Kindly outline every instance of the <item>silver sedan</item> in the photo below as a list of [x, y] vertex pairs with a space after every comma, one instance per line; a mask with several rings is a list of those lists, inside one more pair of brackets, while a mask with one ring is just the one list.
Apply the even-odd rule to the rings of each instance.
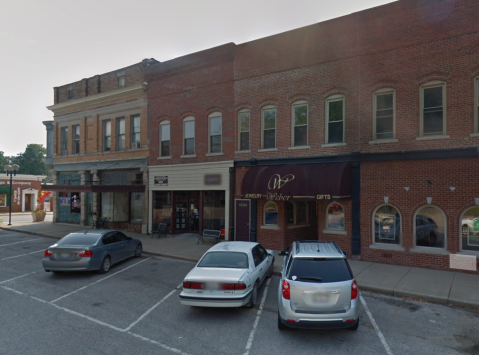
[[97, 270], [101, 273], [107, 273], [112, 265], [131, 257], [140, 257], [143, 251], [142, 244], [139, 239], [134, 239], [117, 230], [85, 230], [68, 234], [46, 250], [42, 261], [45, 272], [76, 271]]
[[258, 243], [250, 242], [222, 242], [209, 249], [194, 268], [188, 273], [183, 282], [183, 290], [180, 295], [180, 302], [184, 305], [208, 307], [238, 307], [245, 306], [252, 307], [256, 304], [258, 297], [258, 290], [265, 277], [272, 277], [274, 258], [272, 250], [267, 250]]

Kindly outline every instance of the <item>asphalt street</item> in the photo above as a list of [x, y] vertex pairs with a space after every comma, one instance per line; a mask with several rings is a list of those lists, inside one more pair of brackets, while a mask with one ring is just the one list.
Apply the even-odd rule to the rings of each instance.
[[190, 307], [181, 305], [178, 298], [183, 278], [195, 264], [190, 262], [165, 258], [145, 256], [130, 259], [114, 267], [105, 275], [90, 272], [53, 274], [44, 272], [41, 263], [44, 250], [56, 240], [0, 230], [0, 313], [2, 317], [0, 336], [0, 354], [192, 354], [316, 354], [324, 352], [330, 354], [466, 354], [479, 354], [479, 313], [464, 309], [411, 301], [399, 298], [361, 292], [360, 325], [358, 331], [340, 330], [323, 331], [313, 330], [298, 330], [278, 331], [277, 326], [277, 299], [279, 278], [273, 277], [262, 285], [258, 306], [254, 308], [220, 309]]

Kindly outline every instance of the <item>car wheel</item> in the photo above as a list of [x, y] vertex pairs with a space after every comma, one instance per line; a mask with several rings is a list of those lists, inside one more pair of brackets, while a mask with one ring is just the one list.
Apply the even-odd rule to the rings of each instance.
[[356, 323], [351, 327], [347, 329], [352, 330], [354, 331], [358, 329], [359, 325], [359, 316], [356, 322]]
[[267, 276], [267, 278], [271, 278], [273, 274], [273, 263], [268, 271]]
[[106, 256], [103, 260], [101, 266], [99, 270], [99, 273], [103, 274], [108, 272], [110, 270], [111, 264], [111, 260], [109, 256]]
[[247, 305], [247, 307], [251, 308], [255, 306], [257, 301], [258, 294], [258, 290], [257, 283], [255, 283], [253, 287], [252, 293], [251, 294], [250, 299]]
[[285, 326], [281, 320], [279, 313], [278, 314], [278, 329], [280, 330], [284, 330], [288, 329], [287, 326]]
[[133, 256], [138, 257], [140, 257], [142, 254], [143, 248], [142, 250], [142, 245], [143, 244], [139, 243], [136, 248], [135, 251], [135, 255]]

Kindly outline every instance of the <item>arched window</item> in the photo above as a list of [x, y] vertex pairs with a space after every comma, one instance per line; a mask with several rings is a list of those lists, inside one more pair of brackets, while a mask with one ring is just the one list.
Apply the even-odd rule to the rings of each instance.
[[395, 90], [393, 89], [387, 88], [378, 90], [374, 93], [373, 110], [373, 117], [374, 121], [373, 128], [373, 141], [389, 140], [395, 138], [395, 124], [396, 120], [395, 109]]
[[384, 205], [377, 208], [374, 214], [373, 219], [374, 228], [373, 235], [373, 243], [382, 243], [400, 245], [401, 243], [401, 218], [399, 213], [397, 209], [390, 205]]
[[305, 224], [309, 223], [308, 204], [302, 201], [292, 202], [286, 202], [286, 207], [287, 225], [298, 225]]
[[441, 81], [432, 81], [422, 85], [420, 89], [420, 136], [422, 137], [444, 135], [446, 134], [446, 83]]
[[327, 208], [326, 219], [326, 229], [336, 231], [345, 231], [345, 217], [344, 210], [343, 206], [336, 202], [332, 202], [334, 203], [329, 204]]
[[262, 108], [262, 138], [261, 145], [262, 149], [271, 149], [276, 148], [276, 117], [277, 113], [276, 110], [276, 106], [266, 106]]
[[208, 145], [209, 143], [209, 153], [222, 153], [222, 115], [219, 111], [208, 115], [209, 138]]
[[478, 206], [467, 209], [464, 213], [461, 219], [461, 249], [465, 251], [474, 251], [479, 252], [479, 206]]
[[417, 211], [415, 217], [415, 245], [419, 247], [436, 248], [446, 248], [446, 219], [444, 213], [438, 208], [434, 206], [424, 206]]
[[263, 217], [264, 217], [263, 222], [264, 225], [278, 225], [278, 208], [276, 204], [272, 201], [269, 201], [265, 203]]

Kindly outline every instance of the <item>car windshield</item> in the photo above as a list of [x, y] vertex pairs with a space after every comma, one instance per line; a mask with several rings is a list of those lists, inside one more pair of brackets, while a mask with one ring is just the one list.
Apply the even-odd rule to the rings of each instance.
[[198, 267], [205, 267], [228, 268], [248, 268], [248, 259], [247, 254], [239, 252], [208, 252], [202, 259], [198, 265]]
[[286, 278], [294, 281], [313, 282], [320, 282], [324, 283], [335, 282], [340, 282], [350, 280], [353, 278], [346, 260], [342, 258], [337, 259], [323, 258], [310, 258], [306, 259], [298, 258], [294, 258], [292, 264]]
[[70, 234], [61, 239], [57, 244], [60, 245], [92, 245], [96, 243], [100, 237], [100, 236], [96, 234], [92, 235], [86, 234]]

